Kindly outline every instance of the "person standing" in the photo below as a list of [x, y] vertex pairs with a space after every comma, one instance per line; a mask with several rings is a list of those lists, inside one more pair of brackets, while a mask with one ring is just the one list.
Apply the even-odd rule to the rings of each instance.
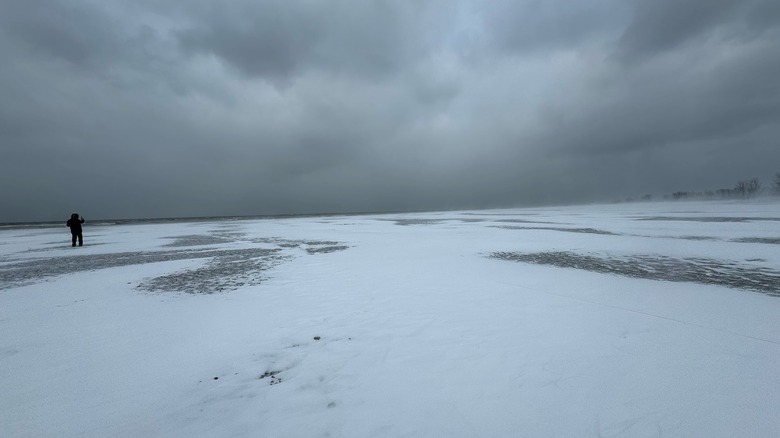
[[78, 245], [83, 246], [82, 224], [85, 223], [84, 218], [73, 212], [70, 219], [65, 223], [70, 229], [72, 236], [72, 246], [75, 247], [76, 246], [76, 242], [78, 239]]

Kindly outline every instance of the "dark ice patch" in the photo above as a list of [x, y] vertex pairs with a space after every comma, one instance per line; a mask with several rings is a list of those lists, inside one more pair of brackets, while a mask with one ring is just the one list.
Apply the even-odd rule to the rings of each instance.
[[535, 230], [556, 231], [574, 233], [592, 234], [601, 235], [620, 235], [615, 233], [607, 231], [590, 228], [576, 228], [554, 227], [535, 227], [513, 226], [496, 226], [495, 228], [507, 229], [512, 230]]
[[756, 291], [780, 298], [780, 271], [765, 267], [747, 266], [733, 262], [704, 258], [690, 258], [680, 259], [664, 256], [637, 255], [622, 257], [615, 257], [577, 254], [570, 252], [543, 252], [537, 253], [498, 252], [491, 254], [492, 258], [511, 261], [578, 269], [637, 278], [678, 282], [690, 282]]
[[441, 224], [444, 220], [436, 219], [381, 219], [383, 220], [395, 222], [396, 225], [404, 226], [417, 225], [434, 225]]
[[780, 218], [772, 217], [688, 217], [666, 216], [654, 216], [652, 217], [641, 217], [635, 218], [635, 220], [646, 221], [682, 221], [693, 222], [716, 223], [739, 223], [755, 221], [780, 221]]
[[144, 252], [134, 252], [82, 255], [77, 256], [45, 258], [13, 263], [0, 267], [0, 290], [34, 283], [53, 276], [118, 267], [180, 260], [214, 258], [233, 259], [237, 257], [250, 258], [272, 255], [279, 251], [278, 249], [267, 249], [251, 248], [226, 250], [222, 249], [202, 250], [179, 250]]
[[743, 243], [749, 243], [770, 244], [780, 244], [780, 238], [739, 238], [731, 240], [734, 242]]
[[226, 236], [208, 235], [185, 235], [183, 236], [179, 236], [169, 237], [169, 239], [174, 239], [174, 241], [163, 246], [165, 247], [178, 247], [201, 246], [223, 244], [232, 242], [233, 240]]
[[311, 246], [335, 246], [340, 244], [341, 243], [336, 241], [316, 240], [306, 240], [304, 241], [300, 241], [304, 244]]
[[335, 246], [340, 245], [341, 242], [324, 240], [294, 240], [275, 237], [269, 237], [267, 238], [263, 238], [253, 239], [252, 241], [256, 243], [272, 244], [284, 248], [298, 248], [304, 246], [316, 247], [317, 246]]
[[462, 215], [487, 216], [499, 216], [503, 217], [528, 216], [539, 216], [539, 213], [497, 213], [475, 212], [466, 212]]
[[687, 236], [667, 236], [666, 238], [678, 239], [696, 241], [716, 241], [720, 240], [720, 239], [710, 236], [700, 236], [691, 235]]
[[267, 270], [279, 264], [287, 258], [279, 255], [277, 249], [244, 249], [242, 250], [225, 251], [212, 258], [205, 267], [168, 274], [150, 279], [137, 286], [140, 290], [155, 292], [179, 292], [197, 294], [209, 294], [234, 290], [244, 286], [255, 286], [267, 279], [261, 275], [263, 271]]
[[498, 220], [495, 222], [508, 223], [512, 223], [533, 224], [560, 224], [556, 222], [542, 221], [537, 221], [522, 219], [501, 219], [503, 220]]
[[312, 247], [306, 248], [307, 253], [311, 254], [330, 253], [341, 251], [345, 250], [349, 248], [348, 246], [338, 245], [334, 245], [336, 246], [332, 246]]
[[[209, 259], [204, 267], [169, 274], [147, 280], [137, 287], [142, 290], [196, 293], [211, 293], [233, 290], [243, 286], [258, 284], [265, 279], [263, 272], [294, 256], [294, 254], [282, 255], [283, 250], [304, 247], [309, 254], [330, 253], [349, 248], [339, 242], [327, 240], [291, 240], [275, 238], [262, 238], [253, 241], [273, 244], [277, 248], [252, 248], [230, 249], [195, 248], [141, 252], [132, 252], [39, 258], [17, 261], [5, 256], [0, 265], [0, 290], [23, 286], [43, 281], [54, 276], [116, 267], [192, 259]], [[205, 242], [200, 235], [176, 237], [183, 246], [197, 246], [198, 242], [209, 245], [215, 242], [208, 236]]]

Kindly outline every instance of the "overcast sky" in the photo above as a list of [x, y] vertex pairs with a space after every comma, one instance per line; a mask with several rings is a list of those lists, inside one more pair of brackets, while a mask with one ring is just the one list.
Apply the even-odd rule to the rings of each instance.
[[609, 200], [633, 196], [730, 187], [739, 180], [758, 176], [768, 187], [780, 164], [780, 0], [350, 0], [124, 0], [0, 0], [0, 222], [67, 219], [73, 211], [90, 218], [119, 218], [331, 212], [423, 210], [517, 206]]

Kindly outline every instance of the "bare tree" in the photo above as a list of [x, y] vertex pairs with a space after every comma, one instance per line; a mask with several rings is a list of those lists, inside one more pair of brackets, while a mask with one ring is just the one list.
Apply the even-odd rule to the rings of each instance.
[[[701, 192], [694, 192], [680, 191], [670, 194], [672, 199], [676, 200], [693, 199], [697, 198], [706, 199], [711, 199], [717, 196], [724, 199], [735, 198], [747, 198], [754, 197], [762, 193], [762, 184], [759, 178], [750, 178], [752, 179], [741, 180], [736, 183], [734, 187], [730, 189], [726, 188], [715, 190], [708, 190]], [[780, 171], [775, 176], [770, 190], [776, 195], [780, 196]], [[651, 196], [646, 194], [641, 200], [650, 200]], [[665, 199], [669, 199], [670, 195], [663, 195]]]
[[773, 186], [774, 193], [777, 195], [780, 195], [780, 172], [778, 172], [775, 176], [775, 178]]
[[749, 180], [742, 180], [737, 183], [732, 191], [736, 196], [745, 198], [748, 197], [752, 197], [758, 194], [761, 188], [761, 184], [759, 178], [753, 178]]
[[760, 193], [762, 184], [758, 178], [753, 178], [747, 181], [747, 195], [748, 197], [752, 197], [757, 195]]
[[741, 180], [743, 181], [738, 181], [732, 191], [733, 194], [738, 197], [745, 197], [747, 192], [747, 188], [748, 184], [746, 180]]

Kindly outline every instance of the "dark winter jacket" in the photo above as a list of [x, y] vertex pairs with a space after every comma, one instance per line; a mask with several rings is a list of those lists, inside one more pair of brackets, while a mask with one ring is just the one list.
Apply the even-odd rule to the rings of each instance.
[[72, 234], [77, 234], [82, 232], [82, 228], [81, 226], [85, 221], [83, 218], [79, 218], [79, 216], [74, 214], [65, 224], [70, 228]]

